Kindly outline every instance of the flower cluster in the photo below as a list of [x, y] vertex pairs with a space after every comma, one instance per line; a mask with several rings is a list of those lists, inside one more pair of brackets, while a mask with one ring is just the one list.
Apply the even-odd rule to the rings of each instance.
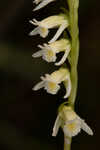
[[[41, 49], [39, 51], [34, 53], [32, 56], [32, 57], [36, 58], [41, 57], [46, 61], [49, 63], [54, 61], [56, 66], [60, 66], [64, 64], [64, 63], [68, 57], [71, 50], [71, 42], [70, 40], [66, 38], [62, 38], [58, 39], [63, 32], [69, 25], [69, 21], [68, 16], [63, 13], [58, 15], [50, 16], [46, 18], [41, 21], [37, 21], [36, 19], [31, 20], [30, 23], [37, 27], [30, 32], [30, 36], [36, 35], [39, 34], [42, 38], [46, 38], [48, 36], [49, 32], [49, 30], [54, 28], [58, 28], [56, 33], [53, 37], [48, 43], [44, 43], [43, 45], [39, 45], [37, 46]], [[64, 97], [64, 98], [68, 98], [70, 96], [71, 90], [71, 86], [70, 73], [68, 68], [60, 67], [61, 68], [57, 70], [50, 74], [46, 74], [43, 78], [42, 76], [41, 79], [42, 81], [37, 84], [33, 87], [33, 90], [38, 90], [42, 88], [44, 88], [47, 92], [51, 94], [55, 94], [59, 91], [60, 87], [60, 84], [63, 82], [66, 87], [66, 93]], [[49, 3], [55, 1], [53, 0], [35, 0], [34, 3], [37, 4], [38, 4], [34, 10], [36, 11], [37, 10], [43, 7]], [[57, 56], [56, 54], [62, 53], [60, 52], [64, 53], [61, 59], [57, 62], [56, 63]]]
[[[72, 46], [72, 41], [67, 36], [65, 39], [65, 36], [61, 38], [62, 37], [60, 37], [65, 30], [65, 29], [69, 29], [69, 34], [70, 32], [70, 28], [71, 22], [69, 19], [69, 14], [65, 13], [61, 13], [63, 14], [53, 15], [55, 16], [50, 16], [40, 21], [38, 21], [35, 19], [31, 20], [30, 23], [36, 27], [30, 32], [30, 36], [33, 36], [39, 34], [42, 38], [46, 38], [48, 35], [50, 31], [50, 29], [56, 28], [57, 30], [55, 34], [52, 38], [48, 43], [43, 43], [43, 45], [38, 45], [39, 51], [35, 52], [32, 56], [34, 58], [42, 57], [42, 59], [49, 63], [54, 62], [55, 65], [60, 67], [59, 69], [55, 71], [50, 74], [45, 74], [44, 76], [40, 77], [41, 79], [41, 81], [34, 86], [33, 89], [35, 91], [39, 90], [39, 89], [43, 88], [49, 93], [54, 95], [55, 94], [60, 90], [60, 84], [63, 83], [65, 87], [66, 92], [64, 96], [64, 98], [69, 98], [71, 94], [72, 88], [72, 83], [71, 76], [73, 80], [73, 76], [71, 74], [70, 69], [68, 67], [64, 67], [64, 65], [63, 65], [68, 58], [70, 58], [70, 52], [72, 52], [73, 51]], [[55, 122], [52, 135], [55, 136], [56, 136], [60, 127], [61, 127], [64, 133], [65, 137], [70, 138], [78, 134], [81, 130], [82, 129], [90, 135], [93, 135], [93, 133], [89, 126], [85, 123], [85, 121], [78, 116], [74, 111], [70, 105], [66, 106], [64, 105], [59, 110], [57, 118]], [[56, 0], [34, 0], [34, 2], [37, 6], [35, 7], [34, 11], [38, 10], [42, 8], [48, 4]], [[63, 53], [61, 60], [57, 61], [57, 53], [59, 56], [59, 53]], [[76, 34], [77, 33], [76, 30], [74, 30], [72, 31]], [[77, 40], [77, 39], [78, 38], [74, 39]], [[76, 19], [77, 21], [77, 16]]]

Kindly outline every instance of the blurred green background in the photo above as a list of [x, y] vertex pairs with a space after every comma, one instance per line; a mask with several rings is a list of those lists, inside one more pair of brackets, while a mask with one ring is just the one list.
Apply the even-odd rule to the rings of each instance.
[[[42, 39], [38, 36], [33, 37], [29, 37], [28, 34], [34, 27], [30, 24], [29, 25], [29, 20], [36, 17], [38, 21], [50, 15], [59, 13], [62, 0], [58, 0], [41, 10], [37, 12], [31, 12], [34, 7], [31, 0], [1, 0], [0, 5], [0, 150], [63, 150], [63, 134], [60, 129], [57, 138], [53, 138], [51, 135], [54, 122], [56, 117], [58, 105], [65, 101], [61, 98], [64, 94], [63, 90], [59, 91], [58, 96], [54, 96], [47, 94], [43, 89], [37, 92], [33, 92], [32, 90], [33, 85], [40, 81], [40, 76], [47, 72], [50, 73], [56, 68], [51, 64], [49, 65], [41, 59], [33, 59], [32, 54], [38, 50], [37, 44], [42, 43], [48, 41], [48, 39]], [[79, 18], [80, 36], [80, 53], [78, 69], [79, 79], [79, 84], [76, 105], [76, 112], [90, 125], [94, 132], [94, 136], [92, 138], [82, 131], [77, 137], [73, 138], [72, 150], [86, 150], [90, 149], [93, 150], [99, 148], [100, 126], [100, 116], [99, 118], [100, 110], [100, 91], [99, 93], [100, 85], [100, 1], [94, 0], [80, 0]], [[53, 33], [49, 34], [53, 36]]]

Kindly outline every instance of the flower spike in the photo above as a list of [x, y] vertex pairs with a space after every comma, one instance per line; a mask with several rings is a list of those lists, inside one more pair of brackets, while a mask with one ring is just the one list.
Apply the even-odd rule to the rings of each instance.
[[[54, 95], [55, 94], [59, 91], [60, 87], [59, 83], [60, 84], [63, 82], [68, 82], [66, 81], [71, 79], [70, 78], [69, 71], [68, 70], [64, 68], [60, 68], [60, 69], [56, 71], [49, 75], [50, 74], [46, 74], [45, 77], [41, 77], [41, 79], [42, 81], [37, 84], [33, 87], [33, 91], [34, 89], [35, 91], [40, 89], [43, 88], [49, 93]], [[69, 91], [66, 91], [66, 95], [68, 95], [63, 97], [66, 98], [70, 95]], [[67, 86], [69, 86], [68, 84]]]
[[43, 46], [39, 45], [38, 46], [41, 50], [37, 52], [32, 55], [34, 58], [41, 57], [41, 55], [43, 59], [48, 62], [55, 62], [57, 57], [56, 56], [57, 53], [64, 52], [64, 55], [60, 61], [54, 64], [58, 66], [64, 63], [66, 60], [68, 56], [71, 49], [71, 45], [69, 40], [65, 39], [60, 39], [62, 40], [59, 40], [49, 44], [44, 44]]
[[31, 35], [36, 35], [38, 34], [42, 37], [44, 38], [47, 37], [48, 33], [49, 33], [49, 29], [58, 28], [59, 28], [57, 32], [50, 42], [51, 44], [51, 42], [55, 42], [59, 37], [65, 29], [66, 28], [69, 26], [69, 22], [67, 17], [63, 14], [64, 15], [57, 15], [59, 16], [54, 15], [56, 16], [51, 16], [41, 21], [36, 21], [38, 20], [34, 19], [31, 21], [29, 22], [31, 23], [36, 26], [38, 26], [32, 31], [31, 31], [30, 35], [33, 36]]
[[[36, 11], [44, 7], [50, 3], [56, 0], [35, 0], [34, 3], [36, 4], [40, 3], [38, 6], [37, 5], [33, 11]], [[42, 2], [41, 3], [41, 1], [42, 1]]]
[[64, 136], [67, 137], [72, 137], [77, 135], [81, 130], [82, 129], [90, 135], [93, 135], [93, 132], [90, 128], [85, 122], [85, 121], [78, 116], [72, 109], [70, 106], [63, 106], [63, 107], [58, 114], [58, 115], [53, 128], [53, 132], [52, 135], [55, 136], [56, 136], [59, 128], [61, 127], [64, 133]]

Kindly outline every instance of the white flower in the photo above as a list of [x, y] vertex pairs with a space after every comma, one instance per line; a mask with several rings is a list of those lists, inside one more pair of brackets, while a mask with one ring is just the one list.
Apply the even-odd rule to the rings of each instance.
[[[71, 89], [71, 84], [69, 71], [68, 70], [64, 68], [60, 68], [60, 69], [56, 71], [49, 75], [50, 74], [46, 74], [45, 77], [41, 77], [42, 81], [37, 84], [36, 85], [33, 89], [34, 90], [38, 90], [42, 88], [44, 88], [48, 93], [52, 94], [56, 94], [60, 88], [60, 85], [58, 85], [62, 82], [68, 82], [67, 86], [66, 87], [66, 93], [64, 97], [65, 98], [66, 98], [70, 95]], [[69, 85], [70, 87], [68, 87]]]
[[57, 63], [55, 63], [55, 65], [59, 65], [63, 64], [66, 60], [71, 49], [71, 45], [69, 40], [65, 39], [60, 39], [62, 40], [59, 40], [49, 44], [44, 44], [43, 46], [39, 45], [38, 47], [42, 49], [43, 50], [41, 50], [37, 52], [32, 55], [34, 58], [41, 57], [41, 55], [43, 59], [48, 62], [55, 62], [56, 60], [56, 54], [60, 52], [64, 52], [64, 54], [61, 60]]
[[[47, 5], [50, 3], [56, 0], [34, 0], [33, 3], [35, 3], [35, 4], [39, 4], [38, 6], [35, 7], [34, 11], [41, 9], [41, 8], [45, 7]], [[39, 3], [40, 3], [40, 4]]]
[[59, 16], [54, 15], [56, 16], [51, 16], [41, 21], [36, 21], [38, 20], [34, 19], [31, 21], [29, 22], [31, 23], [36, 26], [38, 26], [30, 33], [31, 37], [33, 35], [41, 34], [39, 35], [44, 38], [48, 35], [49, 31], [49, 29], [55, 28], [59, 28], [56, 33], [54, 37], [48, 42], [50, 43], [56, 41], [65, 29], [69, 26], [69, 22], [67, 17], [65, 16], [67, 15], [62, 14], [64, 15], [57, 15]]
[[85, 121], [78, 116], [72, 109], [70, 106], [63, 106], [63, 107], [60, 111], [55, 122], [53, 130], [52, 136], [56, 136], [60, 127], [61, 127], [64, 133], [64, 136], [67, 137], [72, 137], [77, 135], [81, 130], [82, 129], [90, 135], [93, 135], [93, 133], [89, 126], [85, 123]]

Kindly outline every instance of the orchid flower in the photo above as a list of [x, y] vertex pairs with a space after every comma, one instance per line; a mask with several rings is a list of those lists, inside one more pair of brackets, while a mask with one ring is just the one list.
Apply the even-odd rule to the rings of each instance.
[[54, 125], [53, 130], [52, 136], [56, 136], [60, 127], [61, 127], [64, 133], [64, 136], [67, 137], [71, 137], [76, 136], [79, 132], [80, 134], [81, 129], [82, 129], [87, 133], [90, 135], [93, 135], [93, 132], [90, 128], [85, 122], [85, 121], [78, 116], [70, 106], [63, 106], [63, 107], [58, 114], [57, 118]]
[[38, 46], [41, 50], [37, 52], [32, 55], [34, 58], [41, 57], [46, 61], [49, 62], [55, 62], [57, 58], [56, 55], [57, 53], [64, 52], [64, 54], [62, 58], [59, 62], [55, 63], [55, 65], [59, 65], [58, 66], [63, 64], [66, 60], [68, 56], [71, 49], [71, 44], [69, 40], [65, 39], [60, 39], [62, 40], [59, 40], [49, 44], [44, 44], [43, 46], [39, 45]]
[[69, 69], [61, 68], [60, 69], [54, 72], [49, 75], [50, 74], [46, 74], [45, 77], [41, 77], [41, 79], [42, 81], [37, 84], [33, 87], [33, 91], [34, 89], [35, 91], [40, 89], [43, 88], [49, 93], [54, 95], [55, 94], [59, 91], [60, 87], [60, 86], [59, 84], [67, 82], [66, 91], [66, 93], [64, 97], [65, 98], [69, 97], [71, 91], [71, 87], [70, 74], [68, 70]]
[[54, 37], [48, 42], [50, 43], [55, 42], [66, 28], [69, 26], [69, 22], [67, 17], [63, 14], [64, 15], [59, 15], [51, 16], [41, 21], [36, 21], [38, 20], [34, 19], [31, 21], [29, 22], [31, 23], [36, 26], [37, 26], [34, 30], [30, 32], [31, 37], [32, 35], [36, 35], [38, 34], [42, 37], [44, 38], [47, 37], [48, 33], [49, 33], [49, 29], [58, 28], [59, 28], [56, 33]]

